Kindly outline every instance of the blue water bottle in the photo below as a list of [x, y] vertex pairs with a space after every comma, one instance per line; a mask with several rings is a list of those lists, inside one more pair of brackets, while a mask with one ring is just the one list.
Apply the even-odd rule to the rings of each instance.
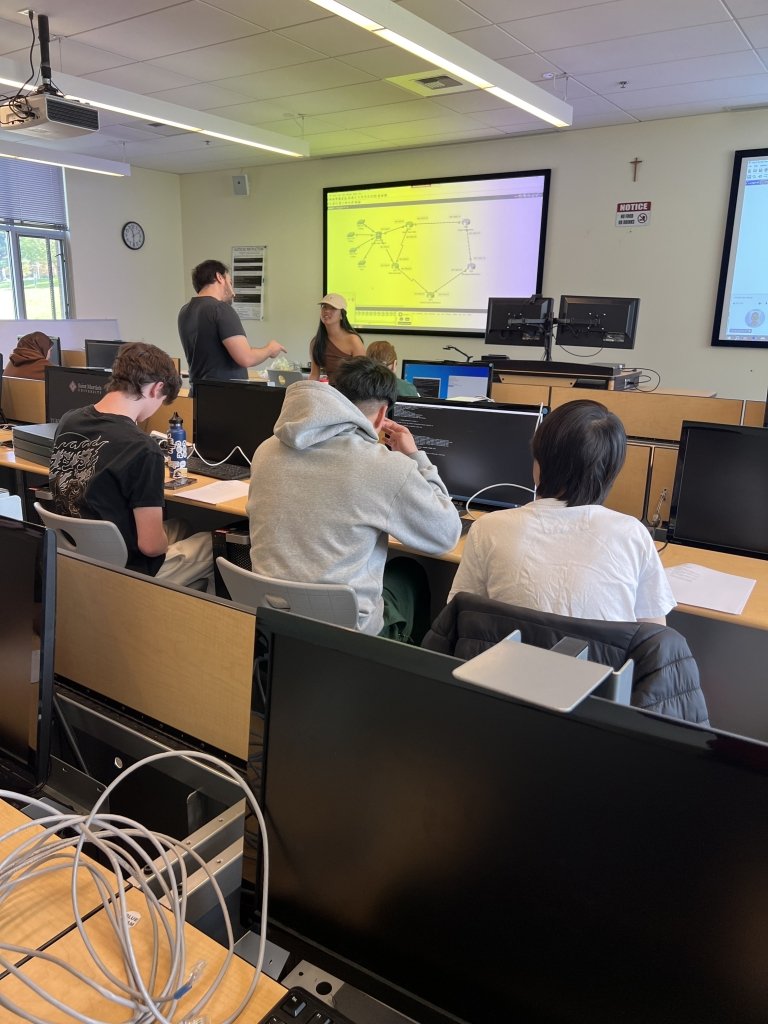
[[172, 479], [178, 479], [187, 477], [187, 445], [186, 432], [183, 426], [183, 421], [176, 411], [169, 420], [168, 435], [168, 441], [170, 457], [169, 466]]

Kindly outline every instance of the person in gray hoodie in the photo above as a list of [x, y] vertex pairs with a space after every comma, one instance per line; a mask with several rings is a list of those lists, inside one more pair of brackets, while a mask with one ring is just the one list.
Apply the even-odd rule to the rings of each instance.
[[[454, 548], [462, 531], [459, 517], [433, 464], [417, 447], [410, 430], [387, 417], [397, 395], [397, 379], [389, 369], [363, 355], [343, 361], [333, 387], [324, 382], [305, 380], [289, 386], [274, 432], [254, 453], [247, 506], [253, 570], [265, 576], [299, 582], [348, 584], [356, 591], [359, 609], [358, 630], [377, 635], [401, 615], [402, 609], [387, 608], [387, 602], [398, 601], [399, 584], [388, 586], [386, 562], [389, 534], [411, 548], [434, 556]], [[407, 620], [396, 635], [408, 639], [411, 625]]]

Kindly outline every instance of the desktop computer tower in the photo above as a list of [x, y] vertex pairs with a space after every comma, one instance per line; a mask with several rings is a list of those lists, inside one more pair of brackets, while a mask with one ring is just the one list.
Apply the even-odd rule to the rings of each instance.
[[213, 532], [213, 546], [215, 595], [229, 600], [230, 596], [216, 564], [216, 558], [223, 557], [234, 564], [244, 569], [251, 570], [250, 549], [250, 540], [247, 526], [229, 527], [218, 529]]

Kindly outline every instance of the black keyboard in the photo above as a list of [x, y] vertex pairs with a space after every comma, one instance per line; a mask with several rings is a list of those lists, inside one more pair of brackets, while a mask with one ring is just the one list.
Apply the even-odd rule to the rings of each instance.
[[307, 991], [298, 986], [289, 990], [286, 996], [282, 998], [280, 1003], [262, 1018], [257, 1024], [353, 1024], [350, 1018], [338, 1012]]
[[196, 473], [220, 480], [236, 480], [247, 479], [250, 475], [250, 470], [248, 466], [242, 466], [224, 462], [218, 465], [209, 465], [198, 457], [190, 456], [187, 461], [187, 473]]

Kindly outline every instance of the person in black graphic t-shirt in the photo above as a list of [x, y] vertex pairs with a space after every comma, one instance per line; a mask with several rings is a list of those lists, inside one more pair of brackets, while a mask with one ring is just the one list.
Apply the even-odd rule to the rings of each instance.
[[138, 427], [165, 403], [170, 404], [178, 396], [181, 380], [170, 357], [157, 347], [142, 343], [124, 344], [114, 364], [105, 395], [96, 405], [70, 411], [63, 416], [56, 431], [50, 465], [50, 484], [56, 512], [66, 516], [106, 520], [115, 523], [124, 538], [128, 552], [127, 568], [184, 586], [212, 578], [212, 550], [210, 534], [186, 535], [186, 525], [176, 520], [163, 522], [165, 468], [163, 455], [156, 442]]
[[247, 368], [258, 365], [286, 351], [277, 341], [272, 340], [264, 347], [252, 348], [246, 336], [240, 318], [232, 306], [235, 294], [228, 268], [218, 260], [206, 260], [192, 270], [192, 283], [196, 294], [180, 311], [178, 317], [178, 330], [189, 368], [191, 393], [197, 380], [208, 379], [248, 379]]

